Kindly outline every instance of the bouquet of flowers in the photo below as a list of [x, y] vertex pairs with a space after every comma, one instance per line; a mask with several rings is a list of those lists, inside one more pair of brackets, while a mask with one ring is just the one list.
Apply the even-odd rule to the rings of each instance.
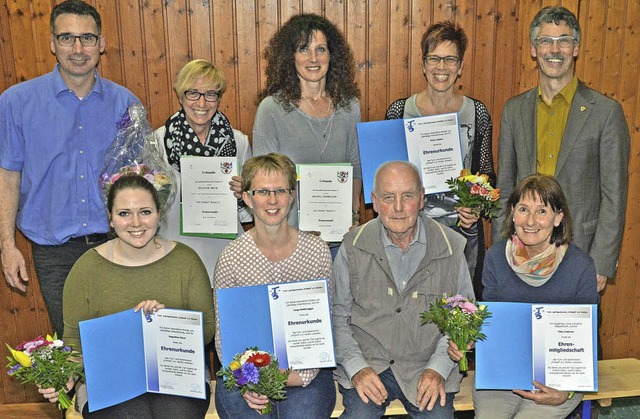
[[107, 194], [110, 187], [122, 176], [133, 174], [139, 175], [145, 178], [154, 186], [158, 193], [158, 198], [162, 207], [167, 201], [172, 191], [172, 180], [164, 173], [158, 170], [151, 169], [148, 165], [135, 163], [131, 165], [122, 167], [114, 174], [103, 173], [101, 177], [101, 186], [105, 192], [105, 197]]
[[66, 409], [71, 406], [71, 401], [66, 392], [66, 385], [71, 377], [76, 379], [82, 376], [82, 366], [79, 360], [80, 354], [75, 352], [54, 334], [54, 336], [47, 335], [44, 339], [41, 335], [31, 341], [23, 342], [13, 350], [7, 343], [6, 345], [12, 355], [6, 358], [10, 361], [7, 365], [9, 375], [17, 377], [24, 383], [34, 383], [42, 388], [55, 388], [59, 393], [58, 398], [59, 408]]
[[117, 130], [116, 137], [110, 147], [105, 152], [105, 167], [100, 176], [100, 186], [104, 194], [103, 198], [105, 203], [109, 188], [117, 179], [126, 174], [138, 174], [148, 179], [157, 189], [161, 208], [167, 208], [171, 203], [175, 194], [176, 179], [170, 166], [163, 159], [163, 146], [154, 135], [147, 117], [146, 111], [141, 104], [137, 103], [130, 106], [117, 124]]
[[[216, 375], [225, 379], [225, 387], [230, 391], [239, 386], [240, 394], [245, 394], [249, 390], [268, 397], [269, 399], [282, 400], [286, 398], [285, 390], [284, 389], [290, 370], [280, 371], [277, 359], [274, 356], [255, 347], [252, 347], [243, 352], [236, 355], [228, 367], [223, 367]], [[267, 407], [259, 413], [266, 414], [272, 412], [272, 407], [269, 401]]]
[[421, 313], [422, 325], [430, 322], [434, 324], [455, 343], [463, 353], [463, 357], [459, 363], [459, 370], [463, 372], [468, 370], [468, 365], [466, 355], [467, 344], [471, 341], [483, 340], [487, 337], [480, 330], [482, 325], [487, 318], [491, 317], [491, 314], [484, 305], [478, 306], [476, 302], [465, 298], [459, 294], [447, 299], [446, 294], [443, 298], [431, 303], [429, 311]]
[[450, 189], [459, 199], [459, 204], [455, 207], [463, 207], [472, 208], [476, 215], [482, 213], [489, 218], [496, 217], [500, 206], [498, 201], [500, 197], [499, 189], [495, 189], [490, 185], [486, 174], [477, 174], [473, 175], [468, 169], [463, 169], [459, 177], [450, 179], [446, 181]]

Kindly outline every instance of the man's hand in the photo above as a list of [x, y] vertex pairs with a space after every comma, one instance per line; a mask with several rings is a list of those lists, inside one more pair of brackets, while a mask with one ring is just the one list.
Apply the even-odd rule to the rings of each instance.
[[534, 380], [533, 384], [538, 390], [531, 391], [519, 390], [513, 390], [513, 392], [525, 398], [533, 401], [537, 404], [556, 406], [560, 405], [567, 401], [569, 393], [565, 391], [559, 391], [544, 385]]
[[597, 274], [597, 291], [598, 293], [602, 292], [605, 288], [606, 287], [608, 278], [607, 277], [603, 275]]
[[14, 246], [12, 247], [5, 246], [1, 252], [2, 270], [8, 285], [21, 291], [26, 293], [26, 282], [29, 280], [25, 261], [24, 257], [18, 248]]
[[426, 407], [428, 411], [431, 411], [437, 401], [438, 397], [440, 397], [440, 404], [443, 408], [446, 403], [446, 395], [444, 387], [444, 377], [434, 370], [430, 369], [425, 369], [420, 378], [418, 384], [416, 404], [422, 412]]
[[377, 373], [371, 367], [366, 367], [357, 372], [352, 378], [352, 382], [361, 399], [364, 403], [368, 403], [370, 399], [374, 404], [381, 405], [386, 401], [388, 394]]

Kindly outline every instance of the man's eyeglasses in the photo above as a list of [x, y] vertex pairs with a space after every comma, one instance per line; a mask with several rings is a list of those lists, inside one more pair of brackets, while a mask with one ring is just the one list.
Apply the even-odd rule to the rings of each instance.
[[445, 65], [450, 66], [455, 66], [460, 62], [460, 58], [456, 56], [445, 56], [429, 55], [425, 55], [424, 60], [431, 66], [437, 66], [442, 61], [444, 61]]
[[96, 46], [98, 42], [99, 36], [94, 34], [73, 35], [69, 34], [60, 34], [55, 36], [57, 41], [59, 45], [68, 47], [74, 45], [77, 39], [79, 39], [82, 46], [87, 47], [92, 47]]
[[269, 190], [266, 189], [250, 190], [246, 193], [263, 198], [267, 198], [273, 193], [276, 197], [280, 197], [288, 195], [292, 193], [294, 189], [289, 189], [279, 188], [281, 189]]
[[220, 94], [218, 91], [208, 91], [204, 93], [194, 90], [188, 90], [184, 92], [185, 99], [192, 101], [198, 101], [203, 95], [206, 102], [216, 102], [219, 100]]
[[534, 43], [539, 47], [547, 48], [551, 48], [556, 41], [560, 48], [568, 48], [573, 47], [576, 38], [569, 36], [561, 36], [557, 37], [545, 36], [541, 36], [534, 39]]

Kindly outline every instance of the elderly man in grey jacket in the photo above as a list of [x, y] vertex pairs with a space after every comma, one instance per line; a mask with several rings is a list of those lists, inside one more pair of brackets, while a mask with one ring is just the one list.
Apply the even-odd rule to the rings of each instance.
[[333, 309], [333, 323], [338, 367], [336, 374], [345, 409], [342, 417], [351, 418], [381, 417], [391, 400], [399, 399], [413, 418], [453, 418], [453, 394], [459, 390], [461, 377], [455, 364], [447, 354], [448, 339], [432, 323], [421, 327], [419, 314], [429, 308], [430, 303], [446, 294], [473, 297], [473, 290], [464, 255], [465, 238], [421, 214], [424, 203], [424, 191], [417, 168], [408, 162], [386, 162], [377, 169], [371, 196], [374, 208], [379, 217], [349, 232], [345, 237], [334, 264], [333, 275], [336, 287]]

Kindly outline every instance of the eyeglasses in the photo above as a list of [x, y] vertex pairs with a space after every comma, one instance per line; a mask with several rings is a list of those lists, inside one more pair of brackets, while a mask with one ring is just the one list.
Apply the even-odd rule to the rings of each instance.
[[64, 46], [73, 46], [78, 38], [82, 46], [87, 47], [92, 47], [96, 46], [98, 42], [99, 36], [94, 34], [73, 35], [69, 34], [60, 34], [55, 36], [59, 45]]
[[270, 190], [266, 189], [252, 190], [246, 192], [254, 196], [258, 196], [262, 198], [269, 198], [272, 192], [276, 197], [280, 197], [288, 195], [292, 193], [294, 189], [289, 189], [279, 188], [281, 189]]
[[577, 39], [573, 37], [569, 36], [562, 36], [556, 37], [546, 36], [542, 36], [534, 39], [534, 43], [539, 47], [547, 48], [551, 48], [556, 41], [560, 48], [568, 48], [572, 47]]
[[203, 95], [206, 102], [217, 102], [220, 97], [220, 93], [217, 91], [208, 91], [204, 93], [194, 90], [188, 90], [184, 92], [185, 99], [192, 101], [198, 101]]
[[443, 56], [445, 57], [434, 55], [425, 55], [424, 59], [429, 65], [433, 66], [437, 66], [442, 61], [444, 61], [445, 65], [453, 67], [459, 63], [461, 59], [456, 56]]

